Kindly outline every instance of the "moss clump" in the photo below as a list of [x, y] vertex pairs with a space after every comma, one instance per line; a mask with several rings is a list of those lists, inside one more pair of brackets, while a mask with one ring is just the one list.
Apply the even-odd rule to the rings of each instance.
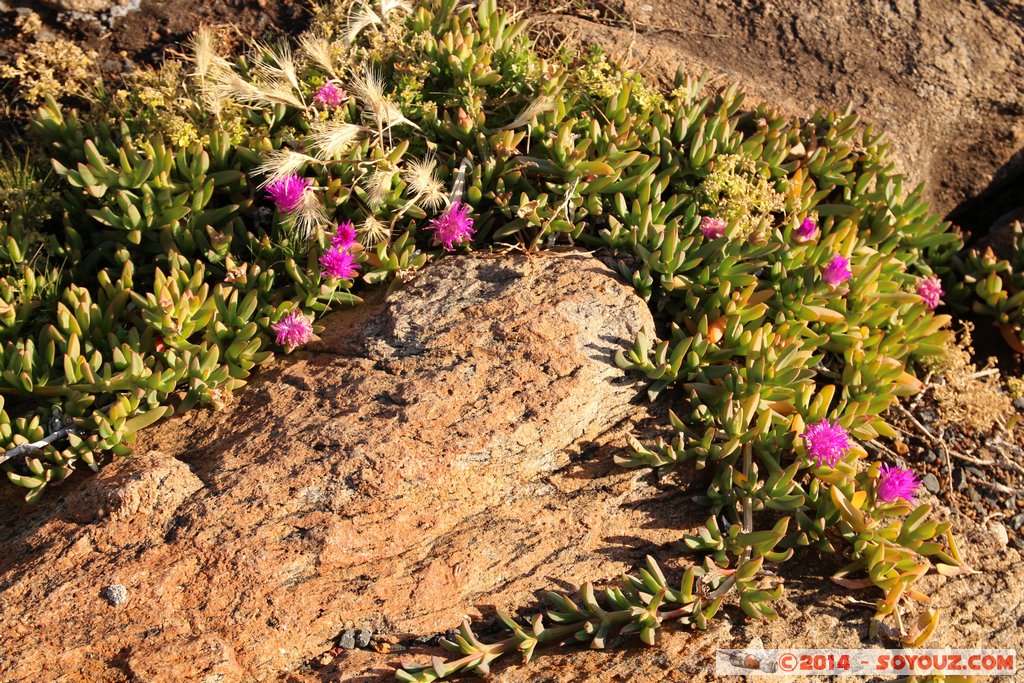
[[25, 50], [17, 54], [12, 62], [0, 64], [0, 78], [9, 80], [13, 85], [18, 98], [30, 105], [40, 104], [48, 96], [60, 99], [70, 96], [89, 97], [100, 81], [96, 68], [97, 54], [91, 50], [84, 50], [72, 41], [62, 38], [51, 41], [35, 41], [23, 30], [23, 36], [28, 43]]
[[560, 52], [559, 57], [565, 69], [571, 73], [574, 84], [595, 97], [606, 99], [617, 96], [627, 90], [642, 108], [649, 109], [664, 107], [667, 101], [664, 95], [652, 87], [638, 74], [627, 73], [610, 62], [600, 47], [594, 45], [584, 59], [573, 52]]
[[766, 164], [759, 165], [756, 160], [739, 155], [732, 154], [719, 156], [711, 166], [711, 170], [699, 186], [701, 208], [706, 214], [724, 219], [731, 227], [728, 232], [729, 238], [760, 240], [766, 236], [775, 221], [775, 215], [784, 211], [786, 198], [775, 189]]

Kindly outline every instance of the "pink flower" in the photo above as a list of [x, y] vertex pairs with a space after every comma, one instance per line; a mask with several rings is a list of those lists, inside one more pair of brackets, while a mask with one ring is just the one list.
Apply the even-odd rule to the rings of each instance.
[[279, 346], [285, 347], [287, 352], [291, 352], [298, 346], [308, 343], [313, 335], [311, 320], [298, 310], [294, 310], [279, 322], [270, 326], [277, 333], [276, 342]]
[[302, 178], [293, 173], [271, 182], [266, 186], [266, 192], [274, 202], [278, 210], [288, 214], [294, 211], [301, 205], [306, 190], [314, 183], [311, 179]]
[[708, 216], [702, 216], [699, 227], [703, 235], [706, 239], [718, 239], [724, 235], [727, 225], [725, 221], [721, 219]]
[[815, 221], [810, 218], [805, 218], [801, 223], [799, 227], [794, 231], [793, 236], [797, 242], [805, 242], [813, 239], [817, 231], [817, 225]]
[[921, 483], [914, 472], [910, 470], [883, 464], [880, 470], [879, 478], [876, 487], [876, 496], [878, 500], [888, 503], [894, 502], [901, 498], [913, 504], [916, 492]]
[[849, 280], [852, 276], [852, 272], [850, 269], [850, 261], [842, 255], [837, 253], [823, 270], [822, 275], [823, 279], [830, 287], [834, 289], [839, 285]]
[[453, 251], [455, 246], [469, 240], [475, 231], [472, 226], [474, 221], [469, 215], [469, 206], [461, 202], [456, 202], [443, 212], [439, 217], [432, 219], [426, 229], [434, 231], [434, 237], [437, 242], [441, 243], [446, 251]]
[[327, 82], [318, 89], [314, 96], [314, 104], [330, 108], [336, 108], [342, 103], [346, 95], [343, 91], [338, 89], [334, 84]]
[[944, 293], [942, 289], [940, 279], [936, 276], [932, 275], [918, 281], [916, 288], [917, 293], [922, 299], [927, 307], [931, 310], [935, 310], [941, 301], [940, 300]]
[[356, 231], [351, 221], [344, 221], [336, 227], [336, 232], [331, 239], [331, 246], [340, 249], [346, 249], [356, 242], [357, 235]]
[[808, 455], [817, 461], [817, 465], [821, 467], [826, 464], [833, 468], [852, 446], [846, 429], [837, 423], [833, 424], [827, 418], [816, 423], [809, 425], [802, 435]]
[[359, 265], [356, 261], [355, 257], [346, 249], [340, 249], [337, 247], [332, 247], [321, 255], [320, 262], [322, 273], [326, 278], [351, 279], [357, 275], [359, 269]]

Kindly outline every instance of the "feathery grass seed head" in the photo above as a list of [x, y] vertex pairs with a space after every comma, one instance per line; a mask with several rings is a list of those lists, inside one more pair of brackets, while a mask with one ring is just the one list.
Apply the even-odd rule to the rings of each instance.
[[443, 185], [436, 172], [436, 160], [432, 155], [425, 158], [411, 161], [402, 172], [402, 177], [409, 187], [415, 201], [430, 210], [435, 210], [443, 204], [446, 198]]

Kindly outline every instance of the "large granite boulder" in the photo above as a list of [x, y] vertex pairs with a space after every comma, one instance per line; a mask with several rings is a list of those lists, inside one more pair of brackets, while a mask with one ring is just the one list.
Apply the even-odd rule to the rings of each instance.
[[57, 490], [37, 509], [22, 509], [5, 490], [0, 578], [0, 680], [267, 680], [329, 649], [348, 627], [401, 638], [445, 630], [497, 593], [514, 605], [558, 579], [577, 580], [621, 572], [622, 556], [588, 556], [612, 531], [644, 526], [645, 512], [619, 505], [633, 490], [628, 475], [594, 483], [579, 459], [623, 422], [641, 414], [642, 381], [617, 369], [610, 357], [652, 321], [647, 306], [600, 261], [585, 254], [443, 258], [390, 298], [329, 317], [322, 342], [274, 363], [223, 412], [195, 411], [146, 432], [135, 456], [114, 463], [70, 490]]

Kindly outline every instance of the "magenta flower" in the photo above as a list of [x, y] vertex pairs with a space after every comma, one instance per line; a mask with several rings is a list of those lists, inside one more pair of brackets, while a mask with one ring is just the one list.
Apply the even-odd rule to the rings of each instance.
[[337, 247], [332, 247], [321, 255], [320, 262], [322, 273], [326, 278], [351, 279], [357, 275], [359, 269], [359, 265], [353, 255], [346, 249], [340, 249]]
[[916, 288], [917, 293], [922, 299], [927, 307], [931, 310], [935, 310], [941, 301], [940, 300], [944, 293], [942, 289], [940, 279], [936, 276], [932, 275], [918, 281]]
[[446, 251], [453, 251], [455, 246], [469, 240], [474, 232], [473, 225], [473, 220], [469, 215], [470, 206], [461, 202], [456, 202], [443, 212], [439, 217], [432, 219], [426, 229], [434, 231], [434, 237], [437, 242], [441, 243]]
[[346, 249], [356, 242], [357, 235], [356, 231], [351, 221], [344, 221], [336, 227], [336, 232], [331, 239], [331, 246], [340, 249]]
[[314, 182], [310, 179], [302, 178], [293, 173], [273, 181], [267, 185], [266, 192], [274, 202], [278, 210], [288, 214], [294, 211], [301, 205], [305, 193]]
[[817, 465], [821, 467], [826, 464], [833, 468], [852, 446], [846, 429], [837, 423], [833, 424], [827, 418], [816, 423], [809, 425], [802, 435], [808, 455], [817, 461]]
[[299, 311], [295, 310], [279, 322], [270, 326], [277, 333], [276, 342], [279, 346], [285, 347], [287, 352], [291, 352], [298, 346], [308, 343], [313, 335], [311, 320]]
[[817, 224], [812, 218], [805, 218], [801, 223], [799, 227], [794, 231], [793, 236], [797, 242], [805, 242], [813, 239], [817, 231]]
[[727, 225], [725, 221], [719, 218], [707, 216], [702, 216], [699, 227], [703, 235], [706, 239], [718, 239], [724, 235]]
[[913, 504], [916, 492], [921, 483], [914, 472], [910, 470], [883, 464], [880, 469], [879, 478], [876, 487], [876, 496], [878, 500], [888, 503], [894, 502], [901, 498]]
[[852, 276], [852, 272], [850, 269], [850, 261], [842, 255], [837, 253], [823, 270], [822, 275], [823, 279], [830, 287], [834, 289], [839, 285], [849, 280]]
[[318, 89], [314, 96], [314, 104], [330, 108], [336, 108], [341, 104], [345, 97], [344, 91], [338, 89], [334, 84], [327, 82]]

